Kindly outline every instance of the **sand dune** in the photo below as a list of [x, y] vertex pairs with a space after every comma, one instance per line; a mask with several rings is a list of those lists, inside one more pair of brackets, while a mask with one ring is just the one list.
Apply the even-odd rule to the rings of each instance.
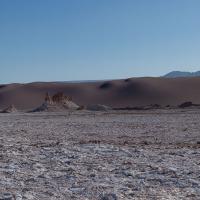
[[43, 103], [45, 93], [53, 94], [58, 92], [62, 92], [67, 95], [72, 97], [74, 102], [80, 105], [101, 104], [117, 108], [122, 107], [127, 107], [142, 106], [151, 104], [168, 105], [178, 105], [187, 101], [191, 101], [196, 104], [200, 103], [200, 77], [191, 77], [189, 78], [133, 78], [109, 81], [81, 83], [70, 83], [48, 82], [50, 83], [43, 82], [39, 82], [24, 84], [16, 84], [0, 85], [0, 108], [2, 109], [12, 104], [18, 109], [32, 109]]

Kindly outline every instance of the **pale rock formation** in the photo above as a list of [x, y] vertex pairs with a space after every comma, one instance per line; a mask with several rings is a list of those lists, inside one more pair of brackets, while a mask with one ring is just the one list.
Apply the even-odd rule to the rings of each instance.
[[51, 97], [48, 92], [47, 94], [46, 92], [45, 100], [44, 98], [45, 102], [42, 105], [35, 109], [30, 112], [33, 112], [49, 111], [51, 112], [67, 110], [76, 110], [80, 107], [75, 103], [73, 102], [71, 97], [66, 96], [62, 93], [60, 92], [58, 93], [57, 93]]
[[17, 112], [17, 110], [13, 104], [11, 105], [2, 111], [2, 113], [10, 113]]

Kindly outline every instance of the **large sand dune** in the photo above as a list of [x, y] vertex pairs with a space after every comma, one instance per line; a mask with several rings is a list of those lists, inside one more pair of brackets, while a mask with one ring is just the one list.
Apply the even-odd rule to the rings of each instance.
[[44, 101], [44, 96], [46, 92], [53, 94], [57, 92], [63, 92], [67, 95], [72, 97], [74, 102], [80, 105], [98, 104], [102, 104], [114, 107], [130, 107], [147, 105], [151, 104], [170, 105], [177, 105], [187, 101], [191, 101], [196, 104], [200, 103], [200, 77], [193, 77], [191, 78], [134, 78], [109, 81], [103, 81], [84, 83], [72, 83], [50, 82], [49, 83], [43, 82], [39, 82], [24, 84], [16, 84], [0, 85], [0, 109], [4, 108], [12, 104], [14, 104], [17, 109], [31, 109], [36, 107]]

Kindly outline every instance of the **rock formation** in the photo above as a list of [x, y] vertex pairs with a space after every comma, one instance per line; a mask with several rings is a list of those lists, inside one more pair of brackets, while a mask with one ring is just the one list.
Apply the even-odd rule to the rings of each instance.
[[31, 111], [32, 112], [50, 111], [54, 112], [55, 111], [62, 111], [68, 109], [72, 110], [76, 110], [80, 107], [78, 105], [73, 102], [71, 97], [67, 96], [65, 96], [62, 92], [58, 92], [60, 93], [57, 93], [51, 97], [47, 92], [45, 96], [44, 103], [42, 105]]
[[61, 92], [57, 93], [56, 94], [52, 96], [52, 99], [53, 103], [64, 103], [66, 101], [72, 101], [72, 98], [68, 96], [66, 96]]
[[51, 97], [48, 92], [47, 92], [45, 96], [45, 102], [49, 104], [53, 104], [53, 102]]
[[13, 104], [11, 105], [2, 111], [2, 113], [12, 113], [17, 111], [17, 110]]
[[185, 102], [181, 104], [177, 107], [182, 108], [190, 107], [194, 105], [192, 102], [188, 101], [189, 102]]

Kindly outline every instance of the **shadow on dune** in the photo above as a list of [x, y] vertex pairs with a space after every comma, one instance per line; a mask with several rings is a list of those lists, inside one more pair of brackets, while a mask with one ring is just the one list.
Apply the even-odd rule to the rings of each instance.
[[112, 87], [114, 85], [110, 82], [106, 82], [102, 84], [98, 87], [101, 89], [108, 89]]

